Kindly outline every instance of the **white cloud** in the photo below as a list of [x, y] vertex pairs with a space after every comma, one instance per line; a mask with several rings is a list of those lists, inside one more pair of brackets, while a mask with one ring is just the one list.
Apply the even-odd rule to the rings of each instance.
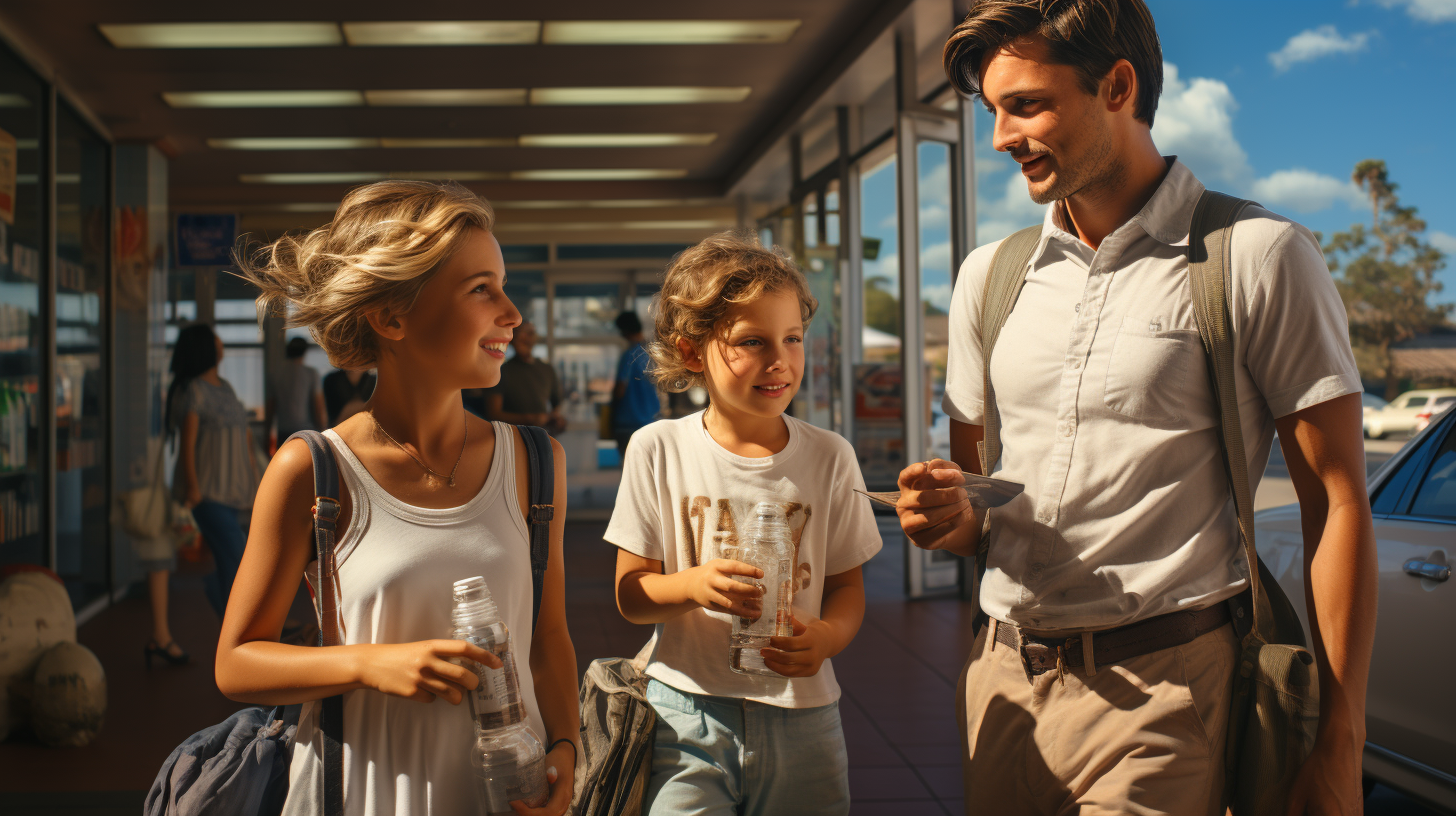
[[1338, 202], [1343, 202], [1353, 209], [1362, 209], [1367, 203], [1365, 195], [1352, 181], [1342, 181], [1333, 177], [1301, 168], [1282, 170], [1254, 181], [1251, 188], [1252, 197], [1265, 206], [1274, 209], [1286, 208], [1303, 213], [1316, 212], [1327, 208]]
[[1435, 23], [1456, 21], [1456, 0], [1380, 0], [1380, 4], [1386, 8], [1399, 7], [1404, 7], [1409, 15], [1418, 20]]
[[1447, 256], [1448, 261], [1456, 261], [1456, 236], [1440, 231], [1431, 231], [1428, 235], [1429, 243]]
[[1176, 65], [1164, 62], [1164, 91], [1159, 103], [1152, 135], [1163, 154], [1175, 154], [1204, 181], [1220, 181], [1227, 185], [1240, 186], [1252, 175], [1247, 156], [1233, 133], [1232, 120], [1237, 104], [1228, 85], [1219, 80], [1196, 77], [1186, 81], [1180, 77]]
[[1334, 25], [1328, 24], [1300, 32], [1289, 39], [1281, 49], [1268, 55], [1270, 61], [1277, 71], [1282, 72], [1299, 63], [1313, 61], [1333, 54], [1352, 54], [1365, 50], [1374, 31], [1355, 33], [1347, 37], [1341, 36]]

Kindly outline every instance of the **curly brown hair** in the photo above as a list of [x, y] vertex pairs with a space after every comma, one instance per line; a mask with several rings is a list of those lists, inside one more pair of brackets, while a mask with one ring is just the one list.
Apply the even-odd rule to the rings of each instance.
[[708, 238], [676, 256], [667, 269], [657, 303], [654, 338], [647, 349], [654, 363], [649, 373], [666, 391], [679, 392], [706, 384], [704, 373], [688, 370], [677, 343], [683, 339], [700, 351], [713, 336], [722, 337], [729, 327], [723, 319], [731, 307], [755, 301], [766, 294], [787, 292], [795, 295], [799, 301], [802, 320], [806, 329], [819, 305], [794, 261], [779, 247], [766, 248], [754, 237], [727, 231]]
[[290, 235], [250, 252], [242, 248], [234, 255], [242, 276], [260, 288], [259, 310], [285, 315], [288, 327], [307, 327], [334, 366], [343, 369], [363, 369], [375, 366], [379, 341], [366, 316], [381, 307], [399, 315], [409, 311], [427, 281], [455, 252], [472, 230], [492, 231], [495, 213], [487, 202], [457, 183], [392, 179], [358, 187], [345, 196], [332, 222], [301, 236]]

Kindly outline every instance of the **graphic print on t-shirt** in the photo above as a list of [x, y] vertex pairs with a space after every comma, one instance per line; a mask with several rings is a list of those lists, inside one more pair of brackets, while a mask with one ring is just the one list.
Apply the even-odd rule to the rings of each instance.
[[[721, 556], [724, 549], [737, 544], [739, 526], [730, 499], [713, 500], [706, 496], [682, 497], [680, 517], [683, 527], [681, 561], [691, 568]], [[801, 538], [813, 513], [812, 507], [798, 502], [781, 503], [792, 533], [795, 591], [805, 590], [812, 582], [812, 566], [799, 560]], [[712, 544], [704, 555], [705, 545], [710, 539]], [[711, 529], [708, 525], [710, 512], [713, 517]], [[796, 523], [795, 517], [802, 512], [802, 519]]]

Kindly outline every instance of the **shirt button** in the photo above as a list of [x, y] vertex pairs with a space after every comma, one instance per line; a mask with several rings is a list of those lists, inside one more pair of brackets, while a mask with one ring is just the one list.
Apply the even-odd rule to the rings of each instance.
[[1074, 433], [1074, 426], [1070, 424], [1063, 426], [1062, 432], [1064, 437], [1072, 437]]
[[1075, 360], [1071, 362], [1071, 367], [1074, 371], [1080, 369], [1081, 365], [1081, 360]]
[[1079, 312], [1080, 312], [1080, 306], [1081, 306], [1080, 302], [1074, 305], [1074, 311]]

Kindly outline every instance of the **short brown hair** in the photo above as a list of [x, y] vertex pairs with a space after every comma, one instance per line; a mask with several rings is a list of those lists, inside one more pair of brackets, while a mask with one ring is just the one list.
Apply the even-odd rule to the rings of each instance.
[[663, 389], [676, 393], [705, 384], [705, 375], [687, 368], [677, 344], [683, 339], [701, 351], [709, 339], [727, 332], [722, 320], [730, 307], [755, 301], [766, 294], [788, 292], [797, 296], [806, 329], [818, 306], [804, 276], [790, 257], [778, 247], [765, 248], [754, 238], [726, 232], [708, 238], [676, 256], [667, 269], [657, 303], [654, 339], [647, 349], [653, 361], [651, 375]]
[[1134, 69], [1139, 87], [1134, 112], [1135, 118], [1152, 126], [1163, 83], [1162, 53], [1153, 18], [1143, 0], [976, 0], [965, 20], [954, 29], [943, 51], [944, 68], [952, 85], [967, 97], [981, 93], [979, 75], [985, 57], [1011, 42], [1032, 34], [1040, 34], [1048, 41], [1052, 62], [1076, 68], [1083, 92], [1096, 95], [1099, 84], [1119, 59], [1127, 59]]
[[235, 258], [243, 276], [259, 288], [258, 309], [286, 316], [288, 327], [306, 327], [337, 369], [365, 369], [376, 365], [378, 342], [366, 314], [382, 307], [400, 315], [409, 311], [427, 281], [449, 259], [473, 230], [492, 231], [495, 213], [486, 201], [455, 182], [390, 180], [357, 187], [344, 198], [332, 222], [301, 236], [289, 235], [259, 249], [238, 251]]

